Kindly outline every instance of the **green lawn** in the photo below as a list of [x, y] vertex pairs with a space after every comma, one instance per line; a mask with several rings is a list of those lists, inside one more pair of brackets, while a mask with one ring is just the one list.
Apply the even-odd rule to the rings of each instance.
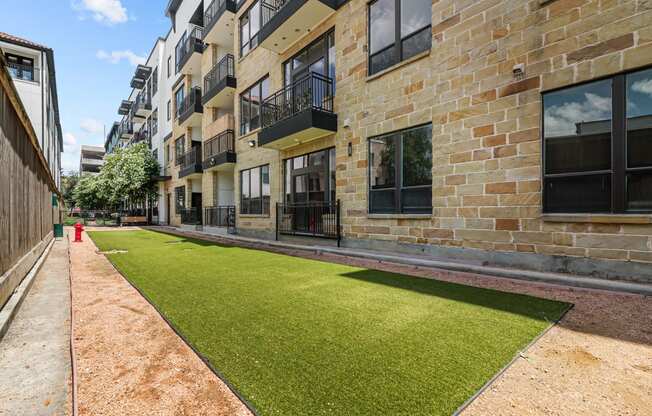
[[108, 256], [122, 273], [148, 297], [173, 324], [212, 364], [261, 415], [449, 415], [478, 390], [516, 354], [561, 315], [570, 306], [559, 302], [383, 272], [235, 247], [221, 246], [150, 231], [89, 233], [101, 250], [128, 250]]

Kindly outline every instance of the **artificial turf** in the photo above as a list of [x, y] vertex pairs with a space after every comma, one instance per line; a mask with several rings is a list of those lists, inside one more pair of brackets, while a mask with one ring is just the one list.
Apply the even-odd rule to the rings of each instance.
[[101, 250], [127, 250], [107, 255], [124, 276], [144, 293], [179, 331], [261, 415], [449, 415], [477, 391], [521, 349], [564, 313], [569, 305], [560, 302], [384, 272], [236, 247], [222, 246], [151, 231], [115, 232], [90, 232], [91, 237]]

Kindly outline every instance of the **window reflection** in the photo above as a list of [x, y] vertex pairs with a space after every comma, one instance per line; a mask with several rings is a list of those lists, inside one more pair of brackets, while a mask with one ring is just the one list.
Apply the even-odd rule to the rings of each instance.
[[627, 99], [626, 112], [627, 118], [626, 122], [627, 132], [627, 204], [629, 210], [647, 210], [652, 209], [652, 69], [650, 69], [627, 75], [627, 88], [626, 95]]

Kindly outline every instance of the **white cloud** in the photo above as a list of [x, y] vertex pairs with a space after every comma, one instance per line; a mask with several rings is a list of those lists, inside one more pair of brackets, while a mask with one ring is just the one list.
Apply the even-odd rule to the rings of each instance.
[[641, 93], [649, 95], [652, 95], [652, 79], [646, 79], [644, 80], [640, 80], [635, 82], [632, 86], [632, 90]]
[[128, 19], [127, 9], [122, 4], [120, 0], [72, 0], [72, 5], [74, 9], [81, 12], [81, 18], [84, 19], [88, 13], [91, 17], [98, 22], [110, 25], [120, 23], [125, 23]]
[[140, 56], [129, 50], [116, 51], [108, 52], [104, 50], [97, 50], [96, 56], [98, 59], [106, 61], [112, 64], [117, 64], [123, 60], [127, 60], [133, 66], [146, 63], [146, 56]]
[[561, 105], [556, 105], [546, 108], [544, 117], [546, 136], [556, 136], [575, 135], [577, 131], [576, 123], [611, 119], [611, 98], [591, 93], [584, 93], [584, 101], [579, 101], [567, 102]]
[[73, 134], [67, 132], [63, 134], [63, 141], [65, 145], [73, 146], [74, 145], [77, 143], [77, 139], [76, 138]]
[[86, 118], [81, 120], [80, 125], [81, 130], [91, 135], [95, 135], [103, 132], [104, 127], [103, 123], [95, 119], [90, 118]]

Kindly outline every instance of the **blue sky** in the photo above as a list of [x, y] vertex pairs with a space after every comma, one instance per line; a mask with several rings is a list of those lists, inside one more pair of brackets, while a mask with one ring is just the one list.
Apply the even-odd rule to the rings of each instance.
[[166, 35], [171, 22], [163, 15], [167, 0], [2, 0], [2, 12], [0, 16], [0, 30], [45, 45], [54, 49], [62, 128], [64, 133], [65, 150], [62, 156], [62, 164], [65, 171], [78, 169], [80, 144], [104, 145], [103, 128], [109, 129], [113, 122], [118, 120], [117, 110], [121, 100], [126, 98], [130, 92], [129, 85], [137, 60], [146, 58], [156, 37]]

